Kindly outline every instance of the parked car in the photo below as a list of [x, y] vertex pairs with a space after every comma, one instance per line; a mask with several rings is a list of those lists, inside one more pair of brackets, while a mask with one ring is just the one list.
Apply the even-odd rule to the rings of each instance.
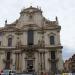
[[3, 70], [4, 71], [0, 74], [3, 75], [15, 75], [16, 71], [11, 70], [7, 69]]

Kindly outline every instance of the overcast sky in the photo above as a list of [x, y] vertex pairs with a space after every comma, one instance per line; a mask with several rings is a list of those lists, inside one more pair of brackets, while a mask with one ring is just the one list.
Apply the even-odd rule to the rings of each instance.
[[7, 18], [8, 22], [8, 23], [12, 23], [13, 22], [17, 19], [18, 19], [20, 15], [19, 14], [22, 8], [23, 10], [24, 6], [26, 8], [32, 5], [33, 6], [37, 7], [37, 5], [40, 9], [40, 6], [43, 12], [43, 14], [47, 19], [51, 20], [55, 20], [55, 16], [58, 16], [59, 23], [61, 26], [61, 43], [63, 47], [63, 58], [64, 60], [70, 58], [75, 52], [75, 0], [0, 0], [0, 26], [3, 27], [4, 25], [4, 23]]

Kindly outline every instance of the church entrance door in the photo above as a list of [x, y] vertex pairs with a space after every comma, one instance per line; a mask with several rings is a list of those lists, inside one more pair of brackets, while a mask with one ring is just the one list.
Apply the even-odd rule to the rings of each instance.
[[33, 60], [27, 60], [27, 71], [29, 72], [33, 72]]

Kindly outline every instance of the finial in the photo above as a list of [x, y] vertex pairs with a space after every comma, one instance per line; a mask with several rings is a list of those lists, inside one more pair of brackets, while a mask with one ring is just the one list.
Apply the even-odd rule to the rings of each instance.
[[7, 18], [5, 21], [5, 26], [7, 23]]
[[37, 7], [38, 9], [38, 6]]
[[56, 19], [55, 17], [56, 20], [57, 25], [58, 23], [58, 17], [56, 15]]
[[57, 15], [56, 17], [56, 21], [58, 21]]
[[32, 8], [32, 6], [29, 7]]
[[38, 8], [41, 10], [41, 7]]
[[31, 0], [30, 3], [30, 8], [32, 8], [32, 4], [33, 5]]

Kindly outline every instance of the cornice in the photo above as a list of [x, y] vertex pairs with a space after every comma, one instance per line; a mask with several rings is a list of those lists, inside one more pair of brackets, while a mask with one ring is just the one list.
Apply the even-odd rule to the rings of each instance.
[[6, 50], [28, 50], [26, 51], [30, 50], [43, 49], [62, 49], [64, 47], [62, 46], [50, 46], [48, 47], [36, 45], [30, 46], [26, 45], [22, 45], [19, 47], [0, 47], [0, 51], [4, 50], [8, 51]]

